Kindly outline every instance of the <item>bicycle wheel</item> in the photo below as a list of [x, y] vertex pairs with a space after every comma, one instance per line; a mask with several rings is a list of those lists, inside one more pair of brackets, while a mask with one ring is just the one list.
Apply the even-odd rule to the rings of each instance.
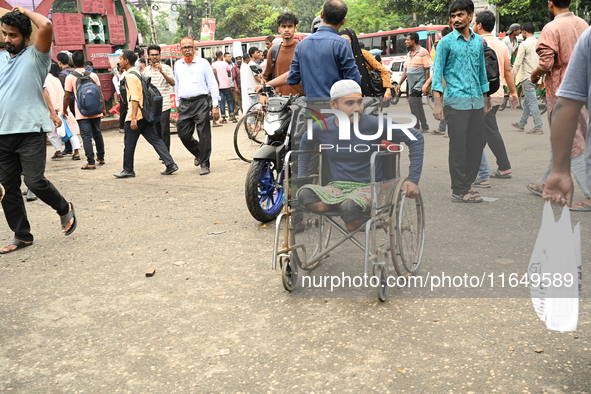
[[264, 142], [265, 134], [263, 127], [264, 112], [260, 111], [255, 111], [251, 112], [248, 112], [237, 124], [234, 134], [234, 147], [237, 154], [244, 162], [251, 162], [255, 153], [263, 142]]
[[418, 269], [422, 259], [424, 245], [425, 225], [423, 203], [422, 197], [420, 193], [416, 198], [407, 198], [402, 192], [403, 181], [401, 180], [400, 185], [393, 202], [395, 204], [390, 222], [390, 235], [391, 249], [393, 250], [392, 257], [395, 269], [398, 275], [406, 275], [406, 273], [413, 273]]

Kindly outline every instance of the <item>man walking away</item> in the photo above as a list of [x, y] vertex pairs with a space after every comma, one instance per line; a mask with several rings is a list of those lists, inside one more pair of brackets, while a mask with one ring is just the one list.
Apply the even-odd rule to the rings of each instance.
[[[591, 203], [584, 200], [572, 205], [574, 187], [571, 175], [571, 168], [574, 164], [571, 155], [572, 146], [577, 130], [578, 124], [577, 119], [583, 105], [591, 106], [591, 28], [588, 28], [580, 37], [574, 49], [562, 83], [557, 94], [559, 98], [552, 114], [551, 131], [551, 139], [553, 155], [553, 163], [552, 170], [546, 182], [544, 190], [543, 197], [550, 200], [553, 204], [568, 205], [572, 211], [580, 211], [591, 212]], [[586, 159], [586, 188], [591, 190], [591, 139], [587, 134]]]
[[[448, 132], [450, 141], [449, 162], [453, 202], [478, 203], [483, 201], [479, 194], [471, 191], [470, 187], [476, 178], [485, 143], [484, 134], [484, 117], [489, 105], [485, 100], [489, 87], [485, 64], [483, 40], [470, 29], [469, 25], [473, 17], [474, 7], [472, 0], [454, 0], [449, 7], [449, 15], [455, 30], [441, 39], [438, 46], [432, 81], [435, 101], [433, 113], [436, 120], [446, 119], [448, 123]], [[446, 84], [444, 93], [442, 85], [444, 78]]]
[[506, 179], [512, 177], [512, 170], [503, 139], [500, 133], [497, 122], [496, 115], [499, 107], [503, 101], [505, 84], [509, 87], [511, 108], [515, 109], [518, 104], [517, 92], [513, 76], [511, 72], [510, 58], [509, 53], [505, 45], [496, 38], [491, 32], [494, 28], [496, 20], [494, 13], [487, 10], [481, 12], [476, 15], [474, 26], [474, 32], [482, 37], [490, 48], [495, 52], [498, 64], [501, 84], [498, 90], [490, 93], [491, 108], [485, 116], [485, 140], [496, 158], [498, 169], [491, 173], [486, 160], [486, 156], [483, 156], [483, 162], [480, 167], [485, 169], [487, 173], [479, 175], [480, 180], [480, 186], [477, 179], [475, 186], [487, 187], [487, 182], [490, 187], [489, 178], [495, 178]]
[[417, 123], [414, 127], [423, 133], [430, 132], [426, 119], [422, 101], [422, 89], [428, 79], [431, 65], [431, 59], [427, 50], [419, 45], [419, 37], [417, 32], [411, 32], [406, 36], [405, 45], [409, 51], [406, 58], [403, 74], [396, 89], [398, 94], [400, 94], [400, 88], [406, 79], [408, 81], [409, 101], [411, 112], [417, 119]]
[[[75, 52], [72, 57], [75, 68], [73, 72], [66, 77], [64, 100], [63, 101], [63, 111], [64, 117], [68, 117], [68, 110], [70, 102], [71, 93], [73, 93], [77, 104], [76, 112], [76, 116], [83, 142], [84, 149], [87, 160], [87, 164], [80, 168], [83, 170], [92, 170], [96, 169], [95, 155], [92, 142], [94, 141], [96, 149], [96, 159], [100, 165], [104, 165], [105, 150], [103, 137], [101, 130], [101, 118], [106, 115], [106, 111], [101, 89], [100, 81], [97, 75], [84, 69], [84, 54], [81, 52]], [[90, 90], [92, 94], [87, 94], [86, 90]], [[84, 92], [85, 97], [78, 97]]]
[[134, 166], [134, 157], [136, 145], [141, 134], [153, 147], [166, 166], [166, 170], [160, 173], [163, 175], [170, 175], [179, 169], [174, 162], [169, 152], [164, 143], [155, 132], [153, 124], [149, 122], [143, 117], [142, 110], [144, 103], [144, 94], [139, 70], [133, 66], [136, 60], [135, 54], [130, 50], [123, 50], [119, 57], [119, 63], [122, 68], [126, 70], [127, 101], [130, 106], [125, 123], [123, 168], [123, 171], [112, 175], [118, 178], [126, 178], [135, 177]]
[[[541, 76], [546, 75], [545, 83], [547, 99], [548, 119], [551, 119], [556, 101], [556, 95], [563, 79], [574, 48], [581, 34], [588, 28], [588, 24], [582, 19], [576, 16], [569, 10], [571, 0], [556, 0], [548, 2], [549, 13], [553, 16], [553, 20], [545, 25], [539, 38], [536, 49], [539, 56], [539, 66], [532, 72], [531, 80], [534, 84], [538, 83]], [[578, 125], [571, 151], [571, 168], [586, 198], [581, 201], [587, 204], [591, 204], [591, 194], [585, 184], [584, 154], [585, 150], [585, 136], [587, 132], [587, 119], [588, 113], [586, 108], [582, 108], [578, 118]], [[552, 158], [540, 184], [529, 183], [526, 188], [531, 192], [541, 196], [545, 182], [552, 168]]]
[[231, 122], [237, 123], [234, 112], [234, 107], [231, 90], [231, 67], [223, 58], [223, 51], [216, 51], [216, 60], [211, 66], [217, 71], [217, 80], [219, 84], [219, 92], [221, 99], [221, 119], [220, 123], [224, 124], [227, 123], [225, 108], [226, 110], [226, 103], [228, 104], [228, 108]]
[[[176, 62], [174, 71], [175, 77], [175, 89], [177, 105], [179, 112], [179, 118], [177, 124], [178, 135], [186, 148], [195, 157], [194, 164], [201, 167], [200, 175], [210, 174], [211, 138], [210, 113], [210, 104], [209, 93], [213, 107], [211, 111], [214, 121], [219, 118], [219, 104], [220, 97], [218, 87], [211, 66], [208, 61], [200, 57], [195, 57], [195, 48], [193, 39], [185, 36], [180, 43], [183, 58]], [[196, 127], [199, 141], [193, 137]]]
[[335, 82], [345, 79], [353, 80], [359, 84], [361, 83], [361, 77], [351, 50], [351, 45], [345, 38], [338, 35], [339, 28], [345, 24], [348, 7], [343, 0], [326, 0], [320, 15], [322, 24], [315, 33], [309, 36], [297, 45], [289, 72], [278, 76], [267, 84], [276, 88], [285, 85], [301, 85], [302, 92], [310, 99], [329, 100], [331, 87]]
[[[293, 13], [287, 12], [280, 15], [277, 19], [277, 23], [278, 31], [283, 40], [282, 43], [273, 46], [269, 51], [267, 58], [267, 66], [263, 75], [264, 80], [271, 80], [274, 76], [283, 74], [289, 71], [294, 55], [297, 43], [294, 37], [299, 22], [297, 17]], [[276, 88], [276, 92], [286, 96], [290, 94], [298, 94], [298, 91], [291, 86], [287, 85]]]
[[[58, 76], [61, 83], [62, 88], [65, 88], [65, 83], [66, 77], [75, 69], [71, 65], [71, 59], [69, 53], [61, 52], [57, 54], [57, 63], [61, 70]], [[72, 154], [72, 146], [69, 140], [65, 144], [65, 148], [63, 152], [62, 152], [64, 156]], [[72, 95], [69, 109], [73, 116], [75, 113], [75, 101]], [[71, 158], [74, 160], [80, 160], [79, 155], [75, 155]]]
[[151, 77], [151, 83], [158, 88], [163, 98], [162, 114], [159, 122], [155, 122], [153, 125], [157, 135], [161, 138], [170, 153], [170, 109], [171, 111], [170, 95], [173, 91], [172, 88], [175, 84], [173, 71], [171, 67], [165, 64], [161, 63], [161, 48], [157, 45], [151, 45], [147, 48], [150, 64], [150, 66], [145, 69], [143, 75]]
[[[21, 7], [15, 7], [12, 12], [8, 12], [0, 18], [0, 26], [2, 33], [5, 51], [0, 52], [0, 97], [4, 98], [0, 107], [0, 183], [4, 189], [2, 205], [7, 222], [14, 235], [13, 241], [0, 249], [0, 254], [6, 254], [31, 245], [34, 239], [30, 231], [30, 226], [21, 192], [21, 174], [24, 174], [25, 185], [40, 199], [55, 210], [61, 218], [62, 232], [69, 236], [77, 228], [77, 222], [72, 203], [68, 203], [51, 182], [44, 177], [46, 158], [45, 133], [51, 130], [50, 118], [44, 98], [42, 86], [47, 75], [51, 59], [52, 31], [52, 22], [40, 14], [29, 11]], [[31, 21], [38, 29], [34, 45], [28, 46], [32, 30]]]
[[513, 67], [513, 74], [515, 77], [520, 76], [520, 81], [524, 95], [525, 102], [522, 115], [520, 121], [516, 123], [512, 123], [512, 126], [523, 132], [531, 113], [534, 124], [534, 129], [527, 133], [534, 134], [539, 134], [543, 133], [543, 123], [538, 104], [536, 91], [538, 86], [530, 80], [532, 71], [538, 67], [538, 55], [536, 52], [537, 38], [534, 37], [535, 28], [533, 24], [528, 22], [524, 24], [522, 34], [525, 39], [519, 47], [518, 52]]

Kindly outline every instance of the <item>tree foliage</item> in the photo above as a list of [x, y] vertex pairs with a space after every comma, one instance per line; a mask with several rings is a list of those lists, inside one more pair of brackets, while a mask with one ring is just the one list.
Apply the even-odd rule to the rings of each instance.
[[175, 41], [175, 33], [170, 30], [170, 15], [165, 12], [161, 12], [154, 17], [155, 23], [155, 27], [158, 40], [159, 44], [170, 44], [178, 41]]
[[134, 19], [135, 19], [136, 25], [138, 32], [142, 35], [143, 43], [148, 43], [151, 37], [149, 23], [147, 19], [147, 12], [141, 10], [135, 6], [132, 5], [130, 8], [132, 9]]
[[256, 36], [265, 36], [276, 32], [276, 20], [281, 11], [273, 8], [270, 0], [244, 0], [225, 9], [225, 17], [217, 22], [217, 27], [233, 38], [238, 38]]
[[381, 30], [385, 31], [395, 29], [406, 24], [404, 20], [394, 13], [388, 5], [386, 0], [356, 0], [352, 1], [348, 1], [348, 14], [345, 26], [352, 27], [357, 34], [364, 33], [372, 33]]

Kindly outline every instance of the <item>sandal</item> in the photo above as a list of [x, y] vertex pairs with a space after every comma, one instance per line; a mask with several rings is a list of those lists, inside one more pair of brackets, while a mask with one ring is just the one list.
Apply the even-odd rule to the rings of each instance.
[[73, 155], [72, 158], [72, 160], [80, 160], [80, 156], [78, 155]]
[[57, 155], [57, 153], [56, 153], [50, 158], [53, 160], [59, 159], [63, 159], [64, 157], [64, 155], [63, 154]]
[[70, 208], [69, 212], [67, 214], [60, 218], [62, 228], [73, 218], [74, 220], [71, 226], [65, 233], [66, 237], [67, 236], [73, 233], [77, 226], [77, 221], [73, 205], [71, 202], [69, 204]]
[[517, 129], [522, 132], [524, 131], [524, 128], [519, 126], [519, 123], [512, 123], [511, 126]]
[[533, 183], [529, 183], [531, 184], [526, 185], [527, 190], [536, 195], [542, 197], [543, 190], [540, 189], [537, 184]]
[[446, 133], [445, 131], [441, 131], [436, 129], [434, 130], [433, 130], [430, 132], [436, 135], [445, 135]]
[[[471, 194], [473, 193], [468, 193], [464, 195], [454, 194], [452, 194], [452, 202], [461, 203], [479, 203], [483, 202], [483, 200], [479, 195]], [[467, 198], [463, 198], [468, 195], [470, 195], [471, 196]]]
[[533, 129], [525, 133], [528, 134], [536, 134], [541, 135], [543, 134], [543, 130], [537, 130]]
[[[491, 184], [489, 180], [481, 180], [477, 179], [476, 181], [472, 183], [473, 188], [474, 187], [485, 188], [490, 188], [491, 186]], [[485, 184], [485, 182], [488, 182], [488, 184]]]
[[222, 124], [226, 124], [227, 123], [227, 119], [226, 118], [222, 118], [220, 122]]
[[20, 240], [14, 239], [11, 243], [3, 247], [8, 247], [12, 245], [16, 245], [16, 248], [10, 250], [4, 251], [0, 249], [0, 254], [7, 254], [16, 251], [16, 250], [24, 248], [33, 244], [33, 242], [27, 242], [29, 243]]
[[87, 164], [80, 168], [83, 170], [94, 170], [96, 169], [96, 165], [91, 165]]
[[501, 179], [508, 179], [512, 178], [512, 173], [506, 174], [501, 174], [499, 170], [498, 169], [493, 172], [490, 173], [490, 177], [492, 178]]
[[[591, 212], [591, 205], [588, 204], [581, 201], [579, 201], [569, 208], [570, 211], [587, 212]], [[579, 205], [581, 207], [575, 207], [575, 205]]]
[[104, 159], [101, 160], [97, 158], [96, 160], [99, 165], [104, 165], [105, 163]]
[[237, 123], [238, 121], [235, 116], [232, 116], [230, 119], [231, 122], [233, 123]]

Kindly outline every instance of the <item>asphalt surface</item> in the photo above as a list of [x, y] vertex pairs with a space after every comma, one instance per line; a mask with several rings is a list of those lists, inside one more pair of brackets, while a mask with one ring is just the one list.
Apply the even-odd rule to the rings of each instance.
[[[35, 245], [0, 257], [0, 391], [14, 393], [563, 393], [591, 393], [590, 312], [588, 298], [581, 299], [578, 330], [570, 333], [550, 332], [535, 314], [527, 291], [438, 293], [417, 298], [398, 288], [384, 304], [372, 296], [366, 298], [294, 297], [282, 289], [280, 271], [270, 269], [274, 224], [261, 225], [249, 215], [244, 200], [244, 182], [248, 164], [237, 159], [232, 146], [233, 124], [213, 129], [212, 174], [202, 177], [176, 135], [172, 139], [172, 154], [181, 169], [172, 176], [161, 176], [164, 167], [147, 141], [140, 139], [135, 156], [136, 179], [115, 179], [111, 174], [121, 171], [123, 136], [116, 131], [105, 131], [106, 164], [93, 171], [80, 171], [81, 161], [48, 161], [46, 175], [75, 207], [79, 224], [74, 234], [65, 238], [60, 230], [58, 215], [40, 201], [25, 203], [35, 238]], [[544, 114], [544, 135], [528, 135], [511, 129], [510, 124], [518, 119], [520, 111], [503, 111], [498, 117], [514, 172], [512, 180], [493, 180], [493, 188], [480, 190], [483, 196], [499, 199], [481, 204], [452, 204], [447, 159], [447, 138], [427, 134], [425, 164], [420, 186], [424, 197], [427, 227], [424, 258], [419, 273], [487, 274], [524, 273], [541, 223], [543, 200], [527, 192], [525, 184], [539, 181], [549, 160], [549, 132]], [[583, 289], [589, 286], [590, 213], [572, 213], [573, 222], [582, 224]], [[1, 235], [7, 244], [13, 237], [6, 225]], [[492, 169], [496, 168], [492, 154], [487, 152]], [[437, 125], [428, 111], [431, 129]], [[153, 277], [144, 274], [155, 269]]]

